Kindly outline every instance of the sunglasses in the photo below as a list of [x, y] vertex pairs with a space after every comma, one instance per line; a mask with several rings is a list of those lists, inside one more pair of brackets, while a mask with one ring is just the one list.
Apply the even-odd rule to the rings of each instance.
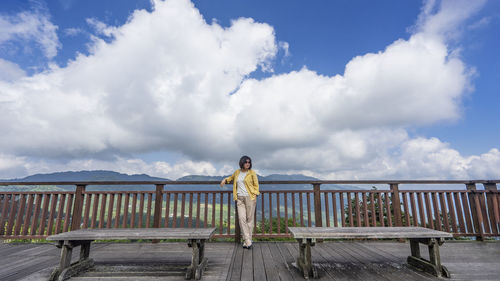
[[251, 163], [251, 161], [247, 161], [249, 160], [245, 161], [245, 163]]

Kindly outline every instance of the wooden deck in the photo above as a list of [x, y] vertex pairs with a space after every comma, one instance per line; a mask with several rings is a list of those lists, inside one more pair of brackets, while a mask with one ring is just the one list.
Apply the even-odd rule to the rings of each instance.
[[[312, 250], [314, 264], [319, 267], [320, 280], [441, 280], [428, 274], [409, 269], [405, 262], [410, 250], [409, 244], [390, 241], [372, 241], [362, 242], [345, 241], [318, 243]], [[84, 281], [137, 280], [183, 280], [184, 269], [190, 263], [191, 253], [184, 242], [156, 243], [96, 243], [92, 245], [91, 256], [96, 260], [96, 267], [91, 271], [70, 279]], [[233, 243], [215, 242], [206, 244], [206, 254], [209, 264], [202, 280], [304, 280], [292, 265], [298, 252], [297, 242], [255, 242], [253, 250], [245, 250]], [[500, 241], [495, 242], [446, 242], [441, 248], [442, 263], [447, 266], [453, 277], [449, 280], [497, 280], [500, 275]], [[4, 244], [0, 242], [0, 280], [46, 280], [59, 260], [59, 249], [50, 244]], [[168, 263], [168, 267], [161, 266]]]

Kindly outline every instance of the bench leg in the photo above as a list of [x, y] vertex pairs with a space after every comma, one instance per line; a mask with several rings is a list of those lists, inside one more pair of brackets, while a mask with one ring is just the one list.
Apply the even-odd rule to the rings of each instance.
[[186, 276], [185, 274], [185, 279], [193, 279], [199, 280], [202, 276], [204, 270], [208, 263], [208, 259], [204, 257], [204, 253], [205, 241], [204, 239], [192, 239], [188, 241], [188, 246], [192, 247], [192, 256], [191, 265], [187, 269]]
[[309, 277], [318, 278], [317, 269], [312, 265], [311, 252], [311, 247], [315, 245], [315, 239], [297, 239], [299, 246], [299, 256], [297, 259], [296, 264], [299, 269], [305, 278], [309, 280]]
[[[432, 274], [438, 277], [450, 277], [450, 273], [445, 266], [441, 265], [439, 250], [439, 246], [445, 241], [441, 239], [431, 238], [425, 239], [410, 239], [411, 255], [407, 259], [408, 264], [423, 270]], [[420, 256], [419, 243], [422, 243], [428, 245], [429, 255], [430, 259], [428, 260], [424, 259]]]
[[[61, 252], [61, 256], [60, 263], [58, 268], [54, 269], [49, 278], [49, 281], [60, 281], [65, 280], [77, 274], [82, 271], [86, 270], [94, 265], [93, 260], [88, 258], [89, 257], [90, 245], [91, 241], [86, 241], [73, 243], [69, 241], [60, 242]], [[76, 245], [81, 244], [80, 254], [80, 258], [78, 262], [71, 264], [72, 253], [73, 249]]]

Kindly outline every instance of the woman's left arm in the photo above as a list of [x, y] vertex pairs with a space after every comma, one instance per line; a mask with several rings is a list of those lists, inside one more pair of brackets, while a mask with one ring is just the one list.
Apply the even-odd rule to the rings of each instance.
[[256, 193], [254, 194], [259, 195], [260, 195], [259, 189], [259, 185], [258, 178], [255, 172], [252, 173], [252, 178], [253, 184], [255, 188]]

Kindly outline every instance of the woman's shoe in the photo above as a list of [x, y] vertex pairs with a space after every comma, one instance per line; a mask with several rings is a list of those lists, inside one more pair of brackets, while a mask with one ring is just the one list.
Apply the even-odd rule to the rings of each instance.
[[246, 249], [252, 249], [253, 248], [253, 244], [248, 245], [250, 246], [246, 246]]

